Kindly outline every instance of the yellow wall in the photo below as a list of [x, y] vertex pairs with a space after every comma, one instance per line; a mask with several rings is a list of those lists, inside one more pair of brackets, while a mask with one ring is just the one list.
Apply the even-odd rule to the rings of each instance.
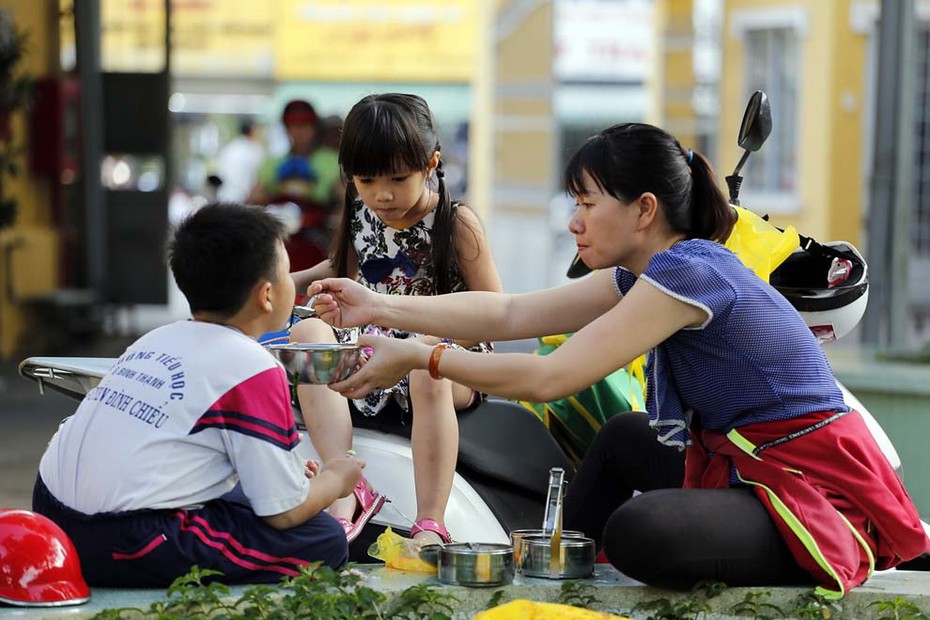
[[[21, 174], [16, 178], [4, 177], [4, 193], [17, 201], [18, 213], [14, 227], [0, 232], [0, 358], [7, 359], [17, 352], [19, 337], [27, 324], [22, 301], [51, 293], [58, 284], [57, 234], [52, 228], [49, 184], [47, 180], [29, 176], [26, 155], [21, 160]], [[57, 56], [53, 56], [53, 27], [57, 28], [57, 3], [46, 0], [23, 1], [19, 0], [0, 0], [0, 8], [9, 11], [19, 29], [25, 29], [29, 36], [27, 54], [20, 68], [36, 78], [48, 75], [51, 67], [57, 66]], [[27, 115], [21, 112], [14, 115], [12, 123], [12, 139], [15, 144], [28, 144]]]
[[[550, 3], [539, 3], [528, 15], [520, 15], [517, 26], [498, 42], [495, 75], [496, 79], [494, 159], [496, 166], [493, 182], [496, 188], [535, 188], [537, 192], [548, 193], [558, 175], [555, 169], [554, 155], [557, 139], [552, 107], [552, 7]], [[495, 209], [499, 212], [527, 212], [546, 213], [546, 201], [538, 199], [532, 191], [523, 197], [504, 202], [496, 200]], [[498, 11], [498, 20], [512, 16], [511, 11], [521, 12], [520, 2], [501, 2]]]
[[656, 79], [650, 84], [656, 109], [654, 122], [675, 136], [683, 146], [692, 145], [697, 142], [697, 132], [695, 112], [692, 102], [694, 87], [693, 54], [694, 37], [693, 24], [693, 0], [664, 0], [656, 4], [658, 40], [661, 50], [658, 56]]
[[[736, 143], [739, 124], [744, 108], [744, 54], [742, 38], [732, 31], [733, 14], [738, 11], [800, 9], [804, 14], [807, 28], [799, 37], [800, 72], [797, 145], [798, 151], [798, 213], [790, 215], [772, 214], [772, 221], [779, 225], [793, 224], [803, 233], [821, 240], [845, 239], [859, 245], [863, 226], [861, 212], [863, 183], [861, 178], [865, 52], [865, 37], [853, 34], [850, 24], [850, 0], [725, 0], [720, 128], [721, 157], [726, 161], [726, 152]], [[773, 133], [782, 130], [775, 125]], [[729, 172], [726, 165], [720, 173]]]

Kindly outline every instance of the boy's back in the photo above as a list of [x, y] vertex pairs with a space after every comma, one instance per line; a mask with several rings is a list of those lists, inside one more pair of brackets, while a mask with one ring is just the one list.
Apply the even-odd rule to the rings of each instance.
[[215, 499], [234, 488], [238, 478], [257, 515], [277, 514], [291, 508], [307, 494], [308, 479], [292, 475], [304, 467], [293, 448], [300, 441], [288, 401], [286, 379], [273, 358], [250, 338], [234, 329], [206, 322], [182, 321], [151, 331], [128, 348], [112, 370], [84, 400], [75, 415], [64, 424], [41, 461], [40, 472], [49, 490], [66, 505], [87, 514], [189, 506]]

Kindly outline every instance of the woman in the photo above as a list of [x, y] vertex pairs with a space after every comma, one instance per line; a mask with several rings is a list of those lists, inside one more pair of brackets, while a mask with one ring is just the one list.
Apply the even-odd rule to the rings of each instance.
[[[310, 286], [317, 312], [328, 322], [342, 326], [372, 322], [456, 338], [502, 340], [573, 331], [578, 332], [550, 356], [511, 354], [483, 356], [415, 343], [363, 338], [359, 342], [374, 352], [362, 370], [332, 388], [353, 398], [417, 368], [504, 398], [546, 401], [576, 392], [649, 351], [646, 415], [618, 416], [627, 444], [656, 463], [659, 473], [646, 483], [634, 467], [585, 460], [568, 498], [567, 515], [585, 510], [600, 498], [591, 477], [602, 479], [605, 468], [616, 478], [603, 488], [645, 486], [646, 492], [621, 504], [611, 515], [604, 532], [604, 548], [611, 563], [628, 576], [652, 585], [685, 589], [706, 578], [739, 586], [813, 582], [837, 596], [866, 580], [874, 568], [889, 568], [929, 548], [915, 508], [858, 414], [846, 406], [821, 348], [795, 309], [720, 243], [731, 231], [734, 215], [703, 156], [684, 149], [666, 132], [642, 123], [611, 126], [585, 143], [567, 165], [566, 186], [578, 205], [569, 225], [584, 264], [598, 271], [588, 278], [553, 289], [519, 295], [474, 292], [423, 298], [377, 296], [345, 280], [323, 280]], [[676, 453], [687, 449], [684, 488], [659, 488], [675, 485]], [[651, 425], [661, 446], [641, 438]]]

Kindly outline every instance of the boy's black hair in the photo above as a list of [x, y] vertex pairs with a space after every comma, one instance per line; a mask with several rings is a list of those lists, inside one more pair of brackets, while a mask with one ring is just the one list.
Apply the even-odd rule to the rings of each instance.
[[[351, 229], [358, 193], [351, 176], [375, 176], [426, 170], [433, 153], [442, 150], [433, 117], [426, 101], [417, 95], [400, 93], [385, 93], [366, 96], [354, 105], [344, 121], [339, 148], [339, 163], [346, 182], [345, 203], [341, 221], [331, 245], [330, 259], [338, 275], [348, 276], [348, 253], [351, 247]], [[456, 218], [456, 205], [452, 204], [444, 180], [444, 172], [441, 159], [437, 171], [439, 203], [436, 208], [432, 234], [433, 242], [434, 294], [450, 293], [452, 266], [455, 259], [453, 238]]]
[[207, 312], [226, 318], [233, 316], [243, 307], [254, 287], [262, 281], [276, 282], [279, 244], [288, 238], [281, 220], [260, 208], [228, 203], [213, 203], [201, 208], [189, 216], [176, 227], [168, 243], [168, 261], [176, 282], [189, 303], [192, 314]]

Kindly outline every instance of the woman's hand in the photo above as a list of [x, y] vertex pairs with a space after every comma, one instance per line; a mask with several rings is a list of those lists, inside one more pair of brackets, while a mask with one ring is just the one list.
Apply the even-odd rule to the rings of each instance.
[[370, 349], [368, 358], [357, 371], [341, 382], [332, 383], [328, 386], [349, 399], [360, 399], [377, 387], [387, 388], [393, 386], [412, 370], [418, 368], [425, 368], [432, 350], [431, 346], [412, 339], [405, 340], [371, 335], [361, 335], [357, 341], [361, 347]]
[[378, 294], [358, 283], [347, 278], [328, 278], [313, 282], [307, 289], [307, 295], [313, 298], [312, 305], [317, 317], [330, 325], [342, 328], [359, 326], [374, 323], [374, 310]]

